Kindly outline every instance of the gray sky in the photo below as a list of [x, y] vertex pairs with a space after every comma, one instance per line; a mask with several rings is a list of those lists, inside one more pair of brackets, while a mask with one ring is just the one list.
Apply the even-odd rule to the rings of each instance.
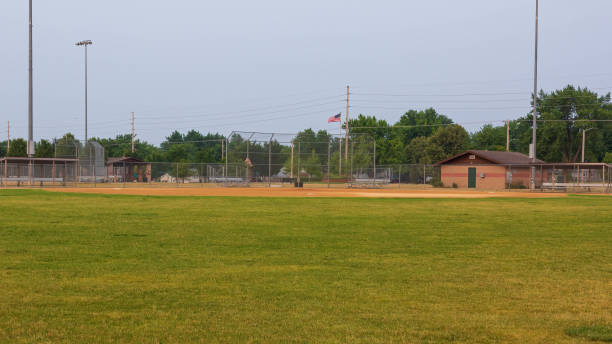
[[[273, 132], [293, 132], [308, 127], [338, 131], [338, 124], [327, 125], [327, 117], [345, 110], [346, 85], [351, 84], [351, 114], [365, 113], [395, 122], [407, 109], [421, 109], [432, 106], [472, 131], [485, 121], [515, 118], [528, 112], [530, 92], [533, 87], [533, 45], [535, 0], [337, 1], [269, 1], [124, 0], [86, 1], [78, 0], [34, 1], [35, 139], [59, 137], [68, 130], [83, 138], [84, 78], [83, 49], [73, 45], [84, 38], [95, 41], [89, 49], [89, 135], [106, 137], [130, 131], [130, 111], [135, 111], [138, 137], [157, 144], [174, 129], [185, 131], [190, 128], [227, 134], [233, 130], [253, 130]], [[548, 91], [572, 84], [590, 87], [601, 93], [612, 91], [612, 46], [610, 42], [612, 6], [611, 0], [540, 0], [540, 87]], [[0, 1], [0, 137], [6, 137], [6, 120], [12, 121], [12, 136], [27, 137], [27, 1]]]

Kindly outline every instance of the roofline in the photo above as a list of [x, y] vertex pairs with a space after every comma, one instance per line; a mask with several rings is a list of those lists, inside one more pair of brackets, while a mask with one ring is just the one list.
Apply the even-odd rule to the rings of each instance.
[[0, 161], [14, 160], [25, 161], [55, 161], [70, 162], [74, 162], [79, 161], [79, 159], [69, 158], [40, 158], [20, 157], [2, 157], [1, 159], [0, 157]]
[[[492, 159], [478, 154], [479, 150], [467, 150], [463, 152], [443, 160], [438, 162], [433, 165], [435, 166], [439, 166], [445, 163], [455, 159], [468, 153], [476, 155], [483, 159], [499, 165], [521, 165], [530, 166], [536, 164], [542, 164], [547, 163], [541, 160], [540, 159], [541, 162], [528, 163], [510, 164], [502, 163], [495, 159]], [[517, 153], [521, 154], [523, 153], [517, 152], [507, 152], [510, 153]], [[490, 152], [494, 152], [496, 151], [492, 151]]]
[[[443, 164], [447, 162], [455, 159], [468, 153], [472, 154], [477, 155], [476, 150], [467, 150], [460, 153], [443, 160], [436, 163], [434, 165], [438, 166]], [[494, 163], [499, 163], [495, 161], [487, 158], [482, 158], [489, 161], [490, 161]]]

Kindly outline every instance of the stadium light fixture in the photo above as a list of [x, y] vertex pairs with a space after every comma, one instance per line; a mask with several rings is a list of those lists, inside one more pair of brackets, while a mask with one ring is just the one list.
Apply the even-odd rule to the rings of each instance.
[[75, 46], [84, 46], [85, 50], [85, 134], [85, 143], [87, 143], [88, 139], [88, 89], [87, 91], [88, 85], [88, 70], [87, 65], [88, 61], [87, 56], [87, 46], [91, 45], [94, 43], [90, 40], [85, 40], [75, 43]]

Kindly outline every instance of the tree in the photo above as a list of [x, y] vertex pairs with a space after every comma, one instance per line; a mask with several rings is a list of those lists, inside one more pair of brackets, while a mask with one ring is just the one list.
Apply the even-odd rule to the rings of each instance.
[[378, 164], [390, 164], [403, 162], [404, 158], [404, 152], [401, 136], [401, 132], [390, 126], [388, 122], [384, 120], [379, 120], [374, 116], [367, 116], [360, 114], [358, 117], [349, 121], [351, 130], [351, 134], [366, 134], [373, 138], [376, 142], [377, 153], [376, 160]]
[[430, 164], [434, 162], [430, 155], [432, 150], [430, 146], [430, 142], [428, 138], [424, 137], [418, 137], [413, 139], [407, 147], [407, 154], [409, 158], [409, 162], [415, 164]]
[[403, 128], [401, 129], [405, 144], [407, 144], [413, 139], [417, 137], [430, 137], [439, 127], [452, 124], [452, 120], [446, 116], [438, 113], [432, 107], [423, 111], [410, 110], [400, 117], [399, 121], [395, 124], [398, 126], [409, 126], [409, 128]]
[[439, 161], [460, 153], [468, 148], [469, 142], [469, 136], [466, 130], [459, 125], [454, 124], [440, 128], [430, 137], [430, 145], [434, 145], [440, 148], [438, 154], [432, 156], [435, 162]]
[[506, 126], [497, 126], [495, 127], [490, 124], [485, 124], [480, 130], [476, 132], [471, 135], [471, 145], [473, 149], [486, 150], [491, 150], [504, 151], [506, 144]]
[[54, 155], [58, 158], [71, 158], [73, 159], [78, 157], [78, 152], [81, 148], [80, 142], [76, 139], [74, 135], [70, 133], [66, 133], [63, 137], [56, 141], [55, 146], [56, 155]]
[[36, 145], [35, 150], [35, 154], [34, 156], [38, 158], [53, 158], [54, 156], [54, 147], [52, 143], [44, 139], [41, 139]]
[[[612, 150], [612, 125], [608, 122], [594, 122], [589, 120], [612, 120], [612, 106], [609, 93], [601, 96], [585, 88], [576, 88], [570, 85], [563, 89], [548, 93], [541, 91], [538, 96], [538, 118], [537, 137], [537, 157], [543, 160], [551, 162], [577, 162], [580, 158], [582, 139], [582, 130], [590, 129], [587, 135], [587, 144], [585, 148], [585, 156], [587, 161], [602, 161], [606, 152]], [[519, 119], [520, 123], [518, 130], [521, 151], [528, 154], [528, 147], [531, 142], [532, 114]]]
[[604, 163], [612, 164], [612, 152], [606, 152], [606, 153], [603, 160]]
[[8, 152], [7, 156], [12, 157], [27, 157], [27, 144], [25, 140], [21, 138], [19, 138], [11, 140], [9, 152]]
[[0, 157], [4, 157], [7, 156], [7, 141], [0, 141]]

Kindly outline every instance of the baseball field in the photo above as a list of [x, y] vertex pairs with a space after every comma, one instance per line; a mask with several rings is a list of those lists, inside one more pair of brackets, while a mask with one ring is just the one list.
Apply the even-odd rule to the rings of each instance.
[[33, 190], [0, 190], [0, 343], [478, 343], [586, 343], [612, 341], [612, 199], [608, 196], [574, 196], [535, 198], [513, 194], [492, 197], [408, 198], [396, 194], [343, 196], [331, 194], [320, 197], [283, 197], [282, 193], [266, 197], [223, 195], [108, 194]]

